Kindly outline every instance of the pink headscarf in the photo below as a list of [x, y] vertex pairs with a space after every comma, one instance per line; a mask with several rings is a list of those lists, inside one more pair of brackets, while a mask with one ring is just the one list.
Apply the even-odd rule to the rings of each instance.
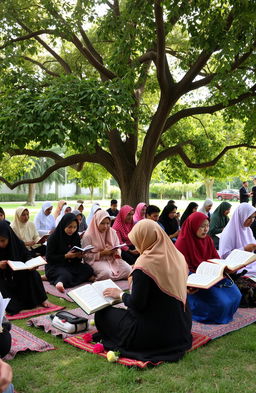
[[94, 215], [92, 219], [86, 232], [86, 236], [88, 235], [90, 236], [92, 240], [92, 244], [94, 247], [93, 252], [98, 252], [104, 250], [105, 248], [109, 248], [115, 247], [116, 243], [115, 239], [117, 239], [115, 235], [116, 235], [114, 230], [110, 227], [104, 232], [100, 232], [98, 228], [99, 224], [106, 218], [110, 218], [109, 214], [106, 211], [102, 210], [98, 210]]
[[144, 217], [141, 216], [141, 212], [143, 208], [147, 206], [144, 202], [139, 203], [136, 207], [135, 212], [135, 213], [133, 217], [134, 224], [135, 223], [136, 223], [144, 218], [145, 218], [145, 214]]
[[112, 227], [114, 229], [115, 229], [119, 238], [120, 242], [125, 242], [126, 244], [131, 245], [131, 242], [128, 237], [129, 232], [130, 232], [134, 225], [133, 220], [129, 223], [125, 223], [125, 219], [129, 212], [130, 213], [133, 209], [134, 208], [128, 205], [123, 205], [125, 206], [122, 206], [118, 214]]

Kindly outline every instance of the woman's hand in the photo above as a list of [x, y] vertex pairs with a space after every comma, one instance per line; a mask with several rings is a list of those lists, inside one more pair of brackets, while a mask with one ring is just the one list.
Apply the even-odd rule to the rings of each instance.
[[30, 242], [25, 242], [25, 246], [27, 246], [31, 247], [37, 243], [34, 241], [28, 241]]
[[0, 268], [1, 270], [5, 270], [7, 267], [7, 260], [3, 260], [1, 261], [0, 262]]
[[123, 291], [121, 289], [113, 288], [108, 288], [103, 291], [103, 295], [106, 297], [111, 297], [115, 299], [119, 299], [120, 297], [120, 295]]
[[100, 253], [101, 256], [113, 256], [111, 255], [115, 254], [116, 250], [106, 249], [104, 251], [103, 249]]
[[129, 250], [130, 253], [134, 255], [138, 255], [139, 253], [136, 249], [134, 250]]
[[245, 252], [246, 251], [252, 252], [256, 250], [256, 244], [254, 243], [249, 243], [251, 244], [247, 244], [244, 248]]
[[67, 259], [82, 258], [83, 256], [84, 255], [80, 252], [72, 252], [70, 251], [66, 253], [65, 256], [66, 260]]
[[187, 293], [190, 295], [192, 295], [198, 292], [200, 290], [197, 288], [191, 287], [187, 287]]

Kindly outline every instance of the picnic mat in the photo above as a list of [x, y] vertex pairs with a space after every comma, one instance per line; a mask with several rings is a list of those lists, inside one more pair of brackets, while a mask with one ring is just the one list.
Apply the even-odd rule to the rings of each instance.
[[[86, 284], [91, 284], [89, 283], [84, 283], [80, 285], [76, 286], [72, 288], [66, 288], [64, 293], [59, 292], [55, 287], [55, 286], [50, 284], [49, 281], [43, 281], [43, 284], [46, 292], [50, 294], [66, 300], [70, 302], [75, 302], [67, 295], [69, 291], [70, 291]], [[115, 281], [116, 285], [117, 285], [123, 290], [127, 290], [129, 289], [129, 285], [127, 280], [118, 280], [120, 281]]]
[[[95, 344], [91, 343], [86, 343], [83, 338], [83, 334], [78, 334], [80, 335], [73, 335], [72, 337], [68, 337], [64, 339], [64, 341], [72, 345], [88, 352], [93, 353], [93, 349]], [[138, 367], [142, 369], [147, 367], [150, 366], [156, 366], [164, 362], [161, 361], [156, 363], [155, 363], [148, 361], [145, 362], [134, 359], [132, 359], [124, 357], [120, 357], [117, 362], [118, 363], [123, 365], [130, 366]], [[193, 338], [192, 347], [189, 351], [191, 351], [205, 344], [209, 341], [210, 341], [210, 338], [197, 333], [191, 333], [193, 334]], [[98, 353], [96, 354], [106, 358], [107, 356], [107, 351], [103, 351], [105, 352]]]
[[227, 324], [204, 324], [197, 322], [193, 321], [192, 331], [203, 335], [209, 337], [210, 339], [214, 339], [233, 331], [234, 331], [251, 324], [256, 321], [256, 308], [239, 308], [234, 315], [233, 321]]
[[13, 359], [18, 352], [29, 350], [32, 351], [42, 352], [55, 349], [53, 345], [50, 344], [43, 340], [36, 337], [32, 334], [14, 325], [12, 325], [11, 331], [10, 331], [12, 339], [11, 349], [9, 353], [5, 356], [4, 360], [9, 360]]
[[[33, 326], [39, 328], [43, 328], [46, 333], [50, 333], [54, 336], [59, 336], [63, 339], [64, 339], [71, 336], [77, 335], [77, 333], [71, 334], [66, 333], [57, 328], [53, 326], [51, 322], [50, 315], [43, 315], [41, 316], [29, 319], [27, 322], [29, 326]], [[68, 310], [68, 311], [77, 316], [81, 317], [85, 317], [89, 320], [93, 320], [94, 318], [94, 314], [88, 315], [81, 309], [79, 308], [75, 308], [77, 309]], [[95, 329], [94, 327], [89, 324], [89, 330]]]
[[61, 310], [61, 309], [65, 308], [64, 306], [60, 306], [50, 303], [51, 306], [49, 307], [38, 307], [34, 309], [23, 311], [17, 314], [13, 315], [6, 315], [7, 319], [10, 320], [24, 319], [35, 315], [46, 314]]

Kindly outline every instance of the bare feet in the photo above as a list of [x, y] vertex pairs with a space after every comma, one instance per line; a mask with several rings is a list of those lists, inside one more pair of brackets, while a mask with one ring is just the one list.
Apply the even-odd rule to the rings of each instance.
[[58, 282], [55, 286], [58, 291], [62, 293], [66, 292], [65, 291], [64, 287], [62, 282]]
[[48, 281], [47, 277], [45, 276], [47, 275], [41, 275], [41, 280], [44, 281]]
[[43, 307], [47, 308], [51, 307], [51, 303], [47, 300], [45, 300], [42, 304]]

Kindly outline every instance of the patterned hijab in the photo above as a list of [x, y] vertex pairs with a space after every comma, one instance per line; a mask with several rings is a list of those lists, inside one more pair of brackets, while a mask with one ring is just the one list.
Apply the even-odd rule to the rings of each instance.
[[120, 235], [123, 240], [124, 241], [128, 244], [132, 244], [131, 243], [128, 236], [129, 233], [132, 229], [134, 225], [133, 221], [129, 222], [131, 223], [127, 223], [126, 224], [125, 219], [127, 216], [133, 209], [132, 207], [128, 205], [123, 205], [125, 206], [122, 206], [116, 218], [112, 228], [116, 230]]

